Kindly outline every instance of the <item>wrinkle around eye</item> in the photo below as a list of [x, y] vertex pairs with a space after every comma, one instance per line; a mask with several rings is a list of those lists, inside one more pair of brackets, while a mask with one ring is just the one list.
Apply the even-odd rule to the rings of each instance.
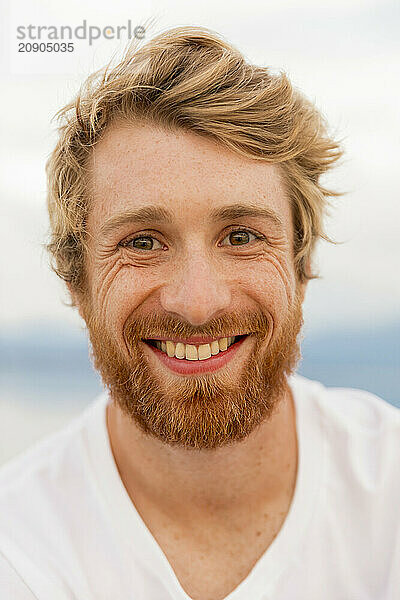
[[160, 252], [160, 250], [154, 250], [136, 251], [128, 247], [121, 247], [120, 250], [119, 260], [123, 262], [124, 266], [141, 267], [157, 266], [167, 261], [168, 257], [166, 252]]
[[266, 244], [261, 246], [257, 244], [245, 244], [236, 246], [234, 245], [228, 246], [230, 245], [224, 246], [225, 255], [232, 259], [245, 260], [261, 260], [266, 258], [273, 253], [273, 249]]
[[290, 244], [288, 238], [284, 235], [271, 234], [269, 235], [268, 236], [268, 242], [271, 247], [274, 248], [281, 250], [285, 250], [289, 248]]
[[117, 278], [123, 267], [119, 258], [111, 264], [103, 265], [99, 272], [99, 284], [96, 291], [96, 294], [98, 298], [99, 304], [104, 315], [107, 314], [108, 308], [108, 296], [113, 287], [113, 284], [116, 278]]
[[242, 261], [261, 260], [265, 259], [268, 253], [264, 250], [260, 249], [257, 250], [249, 248], [247, 251], [236, 252], [232, 252], [226, 253], [230, 259]]
[[291, 297], [290, 291], [291, 285], [291, 276], [289, 267], [286, 263], [286, 261], [282, 261], [275, 255], [271, 254], [271, 258], [269, 262], [273, 268], [277, 271], [278, 275], [283, 282], [286, 295], [289, 304]]

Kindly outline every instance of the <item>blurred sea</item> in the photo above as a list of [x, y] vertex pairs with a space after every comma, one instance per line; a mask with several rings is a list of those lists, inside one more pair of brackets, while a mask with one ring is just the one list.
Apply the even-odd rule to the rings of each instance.
[[[102, 390], [101, 380], [91, 367], [85, 333], [81, 332], [60, 330], [58, 325], [39, 324], [29, 329], [9, 332], [2, 335], [0, 350], [0, 463], [20, 452], [45, 435], [61, 427], [85, 408]], [[320, 381], [329, 386], [361, 388], [376, 394], [388, 402], [400, 407], [400, 322], [378, 328], [347, 330], [308, 335], [302, 343], [302, 360], [298, 371], [305, 376]]]

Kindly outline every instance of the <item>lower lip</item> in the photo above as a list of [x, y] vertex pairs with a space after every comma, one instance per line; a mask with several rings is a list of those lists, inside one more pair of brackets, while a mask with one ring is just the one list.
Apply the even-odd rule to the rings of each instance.
[[220, 351], [218, 355], [213, 356], [208, 359], [191, 361], [186, 359], [178, 359], [174, 357], [170, 357], [165, 353], [155, 347], [145, 344], [149, 349], [153, 351], [164, 365], [176, 373], [184, 375], [199, 374], [213, 372], [226, 365], [233, 357], [241, 345], [248, 336], [246, 336], [230, 346], [227, 350], [222, 352]]

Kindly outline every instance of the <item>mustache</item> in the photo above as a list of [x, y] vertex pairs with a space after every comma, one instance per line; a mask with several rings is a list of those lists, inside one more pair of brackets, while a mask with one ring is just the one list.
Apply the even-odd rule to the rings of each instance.
[[187, 338], [197, 336], [212, 337], [212, 338], [251, 334], [263, 337], [267, 336], [273, 324], [272, 317], [262, 313], [257, 312], [255, 313], [233, 313], [216, 318], [201, 326], [195, 326], [187, 322], [177, 319], [171, 315], [150, 313], [146, 315], [139, 315], [129, 320], [124, 327], [124, 337], [129, 342], [133, 342], [142, 339], [151, 339], [155, 337], [178, 337]]

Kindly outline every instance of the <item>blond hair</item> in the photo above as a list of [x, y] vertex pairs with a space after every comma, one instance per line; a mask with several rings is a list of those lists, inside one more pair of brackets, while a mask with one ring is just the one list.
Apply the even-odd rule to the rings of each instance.
[[300, 281], [314, 277], [308, 267], [317, 238], [329, 239], [324, 232], [323, 220], [329, 197], [338, 194], [323, 187], [319, 179], [341, 156], [340, 146], [328, 135], [325, 120], [315, 106], [294, 88], [284, 73], [274, 74], [268, 68], [250, 65], [239, 52], [216, 34], [204, 28], [179, 27], [160, 34], [140, 48], [130, 43], [120, 63], [113, 67], [109, 65], [91, 75], [85, 82], [76, 98], [57, 113], [60, 122], [59, 140], [46, 165], [48, 181], [48, 207], [51, 229], [51, 240], [47, 247], [53, 258], [53, 270], [76, 291], [83, 292], [85, 281], [84, 262], [86, 247], [85, 221], [88, 209], [87, 178], [87, 163], [92, 149], [112, 120], [119, 117], [128, 120], [138, 117], [169, 128], [176, 127], [206, 136], [247, 157], [279, 164], [292, 206], [295, 236], [293, 241], [296, 270]]

